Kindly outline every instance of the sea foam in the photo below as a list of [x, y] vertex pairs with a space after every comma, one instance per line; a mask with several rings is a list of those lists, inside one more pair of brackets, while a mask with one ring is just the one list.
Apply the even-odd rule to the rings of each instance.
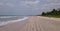
[[7, 18], [16, 17], [18, 16], [1, 16], [0, 18]]
[[25, 18], [15, 20], [4, 22], [0, 22], [0, 26], [1, 26], [11, 23], [22, 21], [28, 19], [28, 17], [23, 17]]

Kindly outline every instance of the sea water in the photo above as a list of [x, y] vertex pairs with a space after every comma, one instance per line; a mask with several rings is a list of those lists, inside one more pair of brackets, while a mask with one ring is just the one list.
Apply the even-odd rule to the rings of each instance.
[[0, 16], [0, 26], [7, 25], [7, 24], [17, 22], [22, 21], [28, 19], [28, 16]]

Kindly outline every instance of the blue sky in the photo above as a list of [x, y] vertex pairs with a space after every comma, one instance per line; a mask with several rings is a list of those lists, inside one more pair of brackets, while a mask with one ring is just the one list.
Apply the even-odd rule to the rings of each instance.
[[50, 11], [54, 8], [60, 8], [60, 0], [0, 0], [0, 15], [35, 15], [39, 14], [44, 11], [47, 12], [45, 11]]

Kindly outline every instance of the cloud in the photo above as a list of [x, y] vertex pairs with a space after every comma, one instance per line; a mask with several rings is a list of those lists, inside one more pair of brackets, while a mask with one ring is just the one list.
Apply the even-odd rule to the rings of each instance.
[[60, 4], [60, 3], [52, 3], [48, 4], [44, 4], [39, 6], [43, 8], [40, 9], [46, 9], [55, 8], [59, 8]]
[[13, 7], [15, 7], [15, 5], [11, 3], [6, 3], [6, 6]]
[[[49, 11], [50, 9], [52, 9], [52, 8], [57, 8], [60, 7], [60, 0], [34, 0], [32, 1], [32, 0], [0, 0], [0, 12], [3, 12], [3, 11], [6, 12], [7, 11], [7, 12], [12, 12], [13, 11], [14, 12], [14, 11], [17, 12], [18, 11], [21, 12], [22, 11], [23, 12], [23, 11], [27, 13], [32, 12], [31, 14], [33, 13], [34, 14], [33, 12], [39, 12], [40, 13], [41, 11], [43, 11], [43, 10], [46, 11], [46, 10]], [[27, 12], [26, 12], [27, 11]], [[33, 11], [33, 12], [32, 11]], [[40, 12], [39, 11], [40, 11]]]
[[39, 2], [40, 1], [21, 1], [20, 4], [20, 6], [27, 6], [25, 7], [31, 6], [29, 7], [33, 6], [37, 6]]

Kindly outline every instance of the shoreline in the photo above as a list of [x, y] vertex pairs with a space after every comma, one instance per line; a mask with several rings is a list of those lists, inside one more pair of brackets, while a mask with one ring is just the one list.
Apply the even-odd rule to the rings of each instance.
[[[7, 24], [7, 25], [0, 28], [0, 31], [20, 31], [24, 26], [25, 28], [26, 24], [28, 24], [31, 19], [31, 21], [32, 23], [34, 18], [35, 20], [40, 19], [38, 20], [43, 19], [52, 20], [52, 19], [46, 17], [38, 16], [32, 16], [27, 19], [23, 21], [16, 22], [11, 24]], [[53, 20], [53, 21], [54, 21], [55, 20]]]
[[17, 22], [23, 21], [29, 18], [30, 17], [25, 17], [20, 19], [14, 20], [3, 22], [1, 23], [0, 26], [5, 26], [5, 25]]
[[27, 22], [28, 19], [21, 21], [12, 23], [2, 26], [0, 26], [0, 31], [4, 31], [5, 30], [12, 31], [10, 30], [14, 29], [12, 30], [20, 28], [25, 25], [28, 21]]

